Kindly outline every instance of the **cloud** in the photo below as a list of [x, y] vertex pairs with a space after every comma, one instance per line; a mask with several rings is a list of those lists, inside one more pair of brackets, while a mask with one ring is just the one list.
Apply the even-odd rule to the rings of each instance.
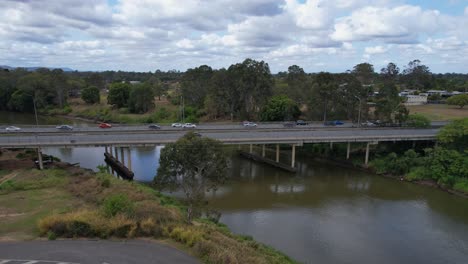
[[106, 0], [65, 1], [61, 0], [28, 1], [2, 0], [0, 6], [0, 62], [14, 66], [65, 66], [86, 70], [120, 69], [124, 70], [185, 69], [207, 63], [214, 67], [227, 67], [248, 57], [268, 61], [273, 71], [284, 70], [292, 64], [298, 64], [308, 70], [322, 70], [343, 71], [364, 60], [380, 64], [384, 60], [406, 63], [417, 57], [444, 70], [443, 61], [450, 62], [455, 71], [468, 71], [467, 45], [468, 37], [468, 7], [463, 7], [464, 15], [458, 15], [431, 9], [423, 5], [410, 5], [408, 0], [215, 0], [211, 1], [197, 0], [119, 0], [114, 4]]
[[417, 42], [419, 35], [424, 34], [433, 34], [444, 30], [446, 25], [444, 18], [439, 11], [433, 10], [423, 10], [417, 6], [404, 5], [391, 8], [367, 7], [354, 11], [350, 16], [344, 17], [338, 20], [334, 27], [334, 31], [331, 36], [335, 41], [366, 41], [378, 39], [385, 40], [389, 43]]

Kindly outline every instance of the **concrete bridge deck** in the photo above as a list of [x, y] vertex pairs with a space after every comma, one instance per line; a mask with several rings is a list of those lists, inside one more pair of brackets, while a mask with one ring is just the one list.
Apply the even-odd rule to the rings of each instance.
[[[239, 129], [235, 130], [227, 129], [222, 130], [202, 129], [194, 129], [201, 135], [219, 140], [225, 144], [290, 144], [301, 145], [305, 143], [344, 142], [370, 142], [435, 140], [439, 129], [435, 128], [426, 129], [404, 128], [383, 128], [365, 129], [355, 128], [285, 129], [281, 128], [273, 129]], [[9, 148], [65, 147], [75, 147], [80, 146], [84, 147], [103, 146], [143, 146], [162, 145], [174, 142], [185, 134], [189, 130], [122, 130], [102, 129], [98, 131], [68, 131], [51, 133], [34, 131], [17, 133], [1, 133], [0, 138], [0, 147]]]

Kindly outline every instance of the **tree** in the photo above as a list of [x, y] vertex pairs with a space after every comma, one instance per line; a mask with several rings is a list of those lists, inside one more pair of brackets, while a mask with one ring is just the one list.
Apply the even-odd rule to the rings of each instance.
[[304, 103], [304, 94], [307, 88], [308, 84], [307, 80], [307, 76], [303, 69], [297, 65], [293, 65], [288, 68], [288, 72], [286, 78], [287, 86], [287, 90], [284, 91], [287, 96], [300, 104]]
[[198, 108], [202, 107], [204, 102], [213, 72], [212, 68], [206, 65], [202, 65], [193, 69], [188, 69], [182, 78], [181, 85], [182, 94], [184, 97], [185, 102], [189, 105], [194, 106]]
[[376, 99], [376, 109], [375, 113], [378, 118], [383, 121], [388, 122], [397, 122], [401, 123], [405, 121], [408, 116], [409, 112], [406, 107], [402, 104], [403, 100], [399, 95], [398, 90], [395, 84], [395, 80], [398, 70], [395, 64], [390, 63], [386, 68], [382, 69], [381, 74], [384, 80], [384, 81], [379, 91], [379, 94]]
[[131, 85], [127, 83], [112, 83], [109, 89], [108, 96], [108, 104], [113, 105], [114, 105], [118, 108], [127, 107], [128, 105], [129, 96], [131, 88]]
[[283, 95], [278, 95], [280, 96], [275, 96], [269, 99], [269, 100], [263, 109], [260, 116], [262, 121], [278, 121], [293, 120], [297, 119], [301, 113], [296, 103], [291, 99]]
[[255, 118], [260, 110], [272, 94], [273, 80], [268, 64], [263, 61], [256, 61], [251, 59], [247, 59], [240, 63], [232, 65], [228, 68], [228, 76], [230, 108], [231, 114], [237, 113], [242, 118], [246, 118], [248, 119]]
[[90, 86], [83, 89], [81, 93], [81, 97], [83, 101], [88, 104], [95, 104], [100, 102], [100, 95], [99, 90], [98, 88], [94, 86]]
[[130, 112], [135, 113], [145, 113], [154, 107], [154, 92], [152, 88], [149, 84], [140, 84], [133, 87], [130, 92], [128, 105]]
[[421, 90], [429, 90], [432, 86], [432, 75], [429, 68], [425, 65], [421, 64], [421, 60], [414, 60], [409, 62], [407, 67], [403, 72], [403, 79], [407, 87], [407, 88]]
[[411, 126], [419, 128], [426, 128], [430, 127], [431, 123], [431, 121], [426, 117], [422, 115], [418, 114], [413, 114], [409, 115], [406, 121], [407, 126]]
[[459, 94], [461, 95], [456, 95], [452, 96], [446, 100], [447, 104], [452, 105], [456, 105], [462, 108], [466, 105], [468, 104], [468, 94]]
[[385, 80], [395, 81], [398, 76], [400, 71], [399, 67], [395, 64], [391, 62], [386, 66], [386, 67], [381, 69], [381, 75], [384, 79]]
[[363, 84], [368, 85], [373, 83], [374, 72], [374, 68], [372, 64], [366, 63], [360, 63], [353, 67], [352, 74], [355, 75], [358, 80]]
[[325, 72], [321, 72], [315, 77], [315, 81], [313, 87], [313, 96], [310, 103], [310, 109], [311, 111], [315, 110], [323, 114], [323, 121], [325, 122], [327, 119], [327, 114], [334, 109], [334, 105], [329, 102], [334, 102], [338, 95], [338, 90], [339, 86], [331, 73]]
[[226, 171], [228, 166], [227, 157], [223, 149], [222, 143], [214, 139], [198, 137], [194, 132], [189, 132], [174, 143], [167, 144], [161, 151], [160, 161], [160, 165], [154, 180], [155, 185], [158, 189], [172, 191], [181, 190], [184, 192], [188, 205], [187, 216], [189, 223], [192, 219], [194, 207], [200, 204], [207, 190], [215, 189], [227, 179]]
[[468, 149], [468, 117], [463, 119], [455, 120], [450, 123], [442, 128], [438, 134], [437, 138], [441, 143], [453, 148], [457, 149], [461, 151]]
[[98, 73], [92, 73], [85, 79], [87, 86], [92, 86], [96, 87], [101, 90], [105, 88], [105, 81], [103, 77]]

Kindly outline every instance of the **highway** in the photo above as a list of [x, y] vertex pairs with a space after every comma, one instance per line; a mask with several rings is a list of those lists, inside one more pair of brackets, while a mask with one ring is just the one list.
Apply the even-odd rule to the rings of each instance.
[[[281, 127], [273, 128], [244, 128], [238, 124], [235, 129], [228, 126], [217, 126], [204, 128], [200, 126], [195, 130], [203, 136], [217, 139], [226, 144], [294, 144], [301, 145], [305, 143], [334, 142], [368, 142], [391, 141], [435, 140], [438, 128], [423, 129], [407, 128], [374, 128], [326, 127], [319, 128], [307, 127], [285, 128]], [[120, 146], [140, 146], [163, 145], [175, 141], [186, 133], [190, 129], [172, 129], [150, 130], [146, 127], [140, 126], [131, 127], [125, 126], [120, 128], [102, 129], [91, 128], [84, 130], [62, 131], [58, 132], [50, 128], [46, 131], [38, 131], [33, 128], [29, 131], [3, 133], [0, 137], [0, 147], [15, 148], [38, 147], [46, 147], [103, 146], [107, 145]]]

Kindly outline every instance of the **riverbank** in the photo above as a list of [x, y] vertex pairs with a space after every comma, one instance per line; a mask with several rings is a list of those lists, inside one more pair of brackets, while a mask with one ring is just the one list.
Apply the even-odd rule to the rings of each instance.
[[319, 162], [332, 165], [355, 170], [362, 171], [369, 173], [398, 181], [402, 181], [409, 182], [414, 184], [428, 187], [436, 189], [455, 195], [468, 199], [468, 192], [464, 192], [449, 188], [445, 186], [440, 184], [434, 180], [430, 179], [423, 179], [419, 180], [410, 178], [405, 175], [396, 175], [389, 173], [377, 173], [375, 168], [371, 162], [369, 166], [364, 166], [364, 164], [336, 158], [323, 156], [314, 155], [309, 153], [308, 156]]
[[7, 151], [2, 154], [0, 164], [10, 164], [8, 168], [3, 167], [0, 176], [0, 218], [2, 222], [0, 229], [0, 240], [27, 240], [45, 237], [49, 239], [64, 238], [77, 238], [81, 237], [107, 239], [149, 238], [153, 240], [172, 244], [208, 263], [295, 263], [292, 259], [271, 248], [255, 241], [250, 237], [234, 235], [222, 224], [213, 222], [207, 219], [198, 219], [188, 224], [185, 218], [185, 207], [181, 202], [158, 192], [142, 184], [118, 180], [113, 176], [103, 173], [97, 173], [64, 163], [58, 162], [54, 166], [42, 171], [36, 170], [30, 157], [24, 157], [19, 166], [15, 167], [14, 157], [18, 156], [19, 151]]

